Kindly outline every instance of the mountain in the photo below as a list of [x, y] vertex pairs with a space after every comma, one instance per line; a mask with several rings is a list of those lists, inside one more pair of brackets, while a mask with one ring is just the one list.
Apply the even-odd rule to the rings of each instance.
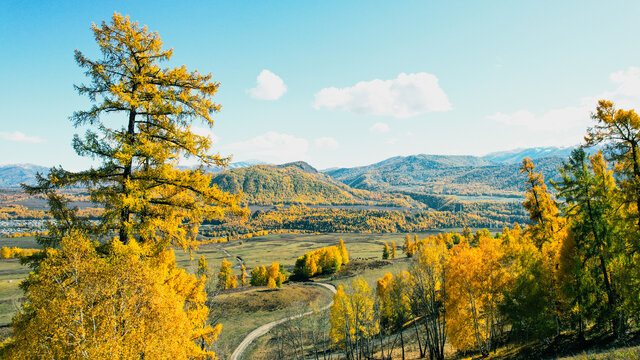
[[521, 148], [507, 151], [503, 151], [491, 153], [484, 156], [481, 158], [494, 162], [508, 164], [520, 163], [526, 156], [532, 159], [536, 159], [550, 157], [568, 158], [571, 154], [571, 152], [578, 146], [571, 146], [569, 147], [545, 147]]
[[[430, 194], [515, 196], [520, 196], [525, 188], [524, 177], [519, 171], [520, 163], [504, 164], [480, 157], [466, 156], [420, 155], [394, 157], [368, 166], [330, 170], [325, 173], [335, 179], [353, 188], [388, 192], [414, 192]], [[542, 171], [547, 180], [551, 179], [558, 180], [559, 176], [557, 169], [563, 159], [559, 157], [546, 157], [533, 160], [537, 171]]]
[[36, 173], [48, 173], [49, 168], [31, 164], [11, 164], [0, 166], [0, 187], [5, 188], [19, 188], [21, 183], [25, 183], [31, 185], [35, 184], [35, 177]]
[[[205, 168], [205, 171], [211, 173], [218, 173], [227, 169], [233, 169], [265, 164], [267, 164], [263, 162], [258, 160], [246, 160], [248, 161], [233, 162], [228, 164], [227, 168], [215, 167], [211, 167]], [[178, 165], [179, 169], [184, 170], [191, 169], [189, 170], [195, 169], [199, 166], [195, 165]]]
[[327, 175], [319, 172], [306, 162], [299, 161], [281, 165], [257, 165], [243, 168], [229, 169], [214, 175], [212, 181], [221, 189], [232, 193], [243, 192], [243, 202], [254, 205], [291, 204], [324, 205], [376, 205], [409, 207], [412, 202], [408, 197], [369, 192], [371, 191], [353, 189], [346, 185], [336, 181]]

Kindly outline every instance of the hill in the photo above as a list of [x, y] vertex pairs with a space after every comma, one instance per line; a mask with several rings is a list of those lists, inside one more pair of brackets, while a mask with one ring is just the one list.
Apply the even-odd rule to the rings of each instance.
[[35, 177], [36, 173], [47, 173], [49, 169], [46, 167], [30, 164], [12, 164], [0, 166], [0, 187], [5, 188], [18, 188], [22, 182], [30, 185], [33, 185], [35, 181]]
[[258, 165], [227, 170], [214, 175], [212, 182], [222, 189], [232, 193], [243, 192], [243, 202], [254, 205], [293, 204], [322, 205], [376, 205], [410, 207], [410, 198], [404, 196], [376, 193], [365, 190], [353, 189], [344, 184], [337, 182], [327, 175], [319, 172], [310, 165], [301, 161], [280, 165]]
[[550, 157], [568, 158], [571, 154], [571, 150], [575, 150], [576, 146], [572, 146], [568, 147], [546, 147], [522, 148], [511, 150], [491, 153], [484, 156], [482, 158], [496, 163], [513, 164], [519, 164], [526, 156], [532, 159], [536, 159]]
[[[353, 188], [388, 192], [399, 191], [407, 191], [434, 194], [469, 195], [519, 196], [525, 190], [524, 177], [519, 171], [520, 163], [507, 164], [497, 163], [484, 158], [471, 156], [417, 155], [402, 157], [395, 157], [367, 166], [352, 168], [335, 169], [325, 172], [330, 176]], [[553, 179], [558, 180], [559, 175], [557, 169], [564, 159], [560, 157], [546, 157], [533, 160], [537, 171], [542, 171], [547, 180]]]

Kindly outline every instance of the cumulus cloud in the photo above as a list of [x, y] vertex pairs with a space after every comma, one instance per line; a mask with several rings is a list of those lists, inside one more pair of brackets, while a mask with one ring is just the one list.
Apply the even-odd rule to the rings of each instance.
[[384, 133], [389, 132], [390, 128], [389, 127], [386, 123], [378, 122], [369, 128], [370, 133], [371, 132], [378, 133]]
[[237, 153], [244, 158], [253, 158], [272, 163], [281, 163], [299, 160], [307, 160], [308, 156], [309, 142], [305, 139], [286, 134], [270, 131], [266, 133], [245, 141], [236, 142], [227, 146], [226, 150]]
[[332, 137], [322, 137], [321, 138], [317, 138], [314, 142], [316, 147], [321, 148], [326, 148], [331, 150], [335, 150], [339, 148], [339, 144], [337, 140], [336, 140]]
[[0, 132], [0, 139], [14, 142], [29, 143], [43, 143], [47, 140], [38, 136], [30, 136], [23, 133], [19, 131], [8, 133], [10, 132]]
[[257, 78], [257, 83], [256, 87], [248, 90], [248, 93], [254, 98], [262, 100], [274, 100], [278, 99], [286, 92], [287, 88], [282, 79], [277, 75], [267, 69], [261, 71]]
[[486, 118], [509, 126], [521, 127], [530, 130], [563, 133], [570, 131], [582, 134], [585, 128], [593, 123], [589, 115], [595, 110], [598, 100], [605, 99], [613, 101], [618, 108], [640, 108], [640, 68], [631, 67], [626, 70], [618, 71], [611, 74], [609, 78], [617, 87], [612, 91], [602, 93], [580, 99], [576, 105], [549, 110], [537, 115], [528, 110], [520, 110], [510, 113], [499, 112], [486, 116]]
[[338, 88], [334, 87], [324, 88], [315, 94], [314, 108], [352, 112], [357, 114], [391, 116], [397, 118], [407, 118], [430, 112], [444, 112], [453, 109], [445, 93], [439, 86], [437, 76], [422, 72], [413, 74], [400, 73], [397, 78], [389, 80], [376, 80], [359, 82], [352, 87]]

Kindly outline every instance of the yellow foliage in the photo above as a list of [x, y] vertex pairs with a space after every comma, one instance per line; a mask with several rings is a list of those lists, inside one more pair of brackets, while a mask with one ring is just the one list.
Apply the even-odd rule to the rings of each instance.
[[63, 239], [61, 250], [48, 250], [38, 269], [26, 279], [29, 288], [22, 309], [13, 319], [14, 335], [4, 354], [10, 359], [73, 358], [105, 359], [109, 358], [128, 359], [187, 359], [215, 357], [206, 347], [219, 335], [220, 328], [207, 325], [208, 309], [205, 305], [204, 281], [177, 268], [173, 252], [163, 252], [158, 257], [148, 258], [151, 248], [133, 243], [124, 246], [118, 241], [113, 241], [108, 245], [106, 254], [97, 252], [94, 244], [81, 234], [74, 233]]
[[297, 259], [293, 273], [297, 276], [307, 279], [317, 274], [333, 273], [341, 269], [341, 265], [348, 263], [348, 253], [342, 239], [339, 246], [324, 247], [307, 253]]

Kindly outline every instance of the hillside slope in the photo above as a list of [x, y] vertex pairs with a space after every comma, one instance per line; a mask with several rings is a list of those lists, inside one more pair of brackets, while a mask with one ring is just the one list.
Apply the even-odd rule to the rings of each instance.
[[[521, 194], [525, 188], [524, 177], [519, 171], [520, 163], [502, 164], [493, 162], [483, 158], [470, 156], [415, 155], [403, 157], [394, 157], [375, 164], [362, 167], [330, 170], [327, 174], [353, 188], [381, 191], [414, 191], [422, 193], [463, 195], [483, 195], [516, 196]], [[560, 157], [548, 157], [533, 160], [537, 171], [542, 171], [547, 180], [553, 179], [558, 180], [559, 175], [557, 169], [564, 159]]]
[[233, 193], [243, 191], [243, 202], [255, 205], [290, 204], [325, 205], [377, 205], [410, 207], [410, 198], [404, 196], [383, 194], [362, 190], [353, 189], [346, 185], [335, 181], [330, 177], [319, 172], [307, 163], [301, 161], [282, 165], [258, 165], [228, 170], [214, 175], [212, 182], [225, 191]]
[[0, 166], [0, 188], [19, 188], [21, 183], [32, 185], [35, 183], [35, 176], [38, 172], [46, 174], [50, 170], [46, 167], [29, 164], [13, 164], [9, 165]]

